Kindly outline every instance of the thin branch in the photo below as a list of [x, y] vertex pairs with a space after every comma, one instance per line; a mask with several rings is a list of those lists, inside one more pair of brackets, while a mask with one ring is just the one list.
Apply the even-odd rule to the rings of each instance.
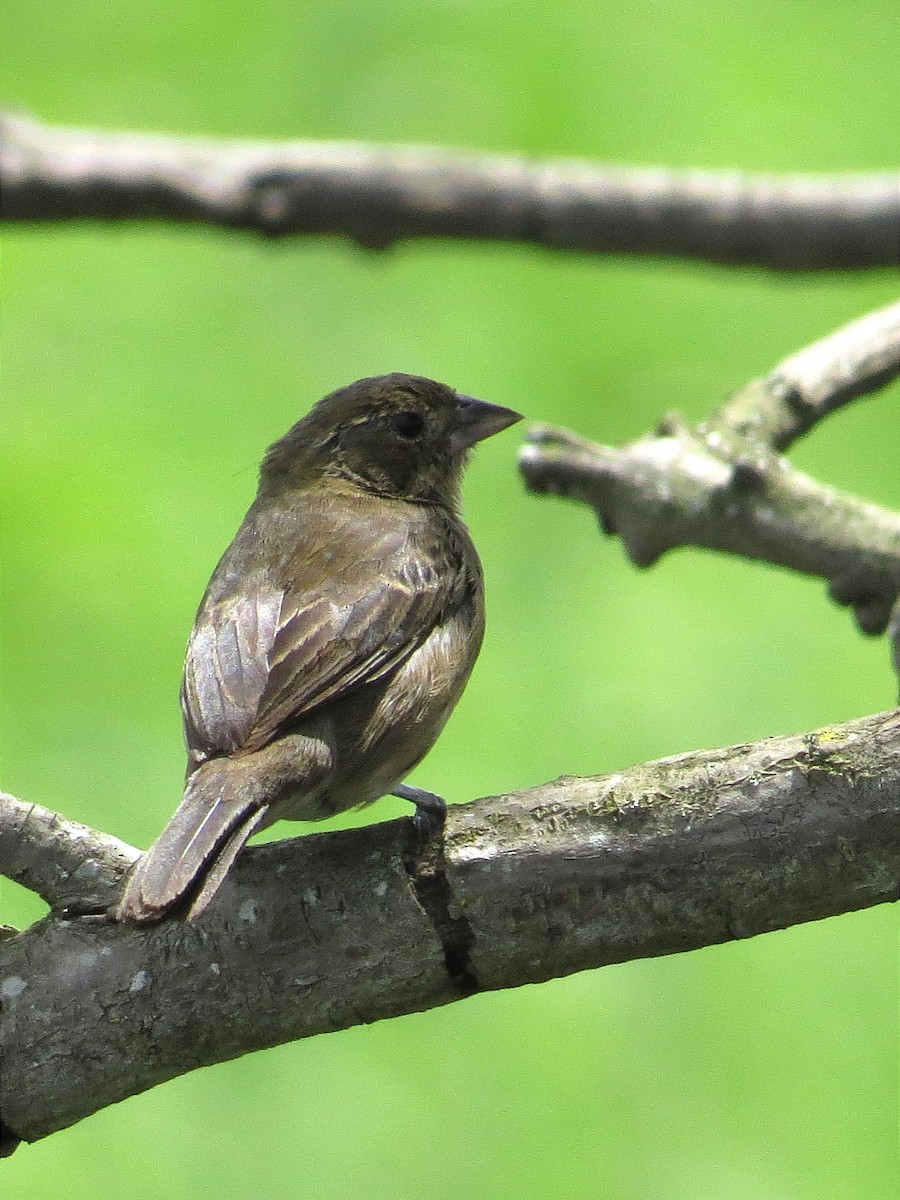
[[900, 374], [900, 302], [896, 302], [854, 321], [785, 359], [764, 379], [755, 381], [736, 394], [704, 428], [708, 431], [735, 431], [743, 438], [750, 438], [782, 452], [825, 417], [851, 401], [881, 389]]
[[823, 485], [799, 471], [777, 453], [838, 407], [883, 385], [900, 374], [900, 304], [895, 304], [853, 323], [783, 361], [768, 377], [752, 381], [709, 420], [692, 429], [669, 417], [656, 432], [620, 449], [597, 445], [566, 430], [536, 425], [520, 454], [520, 468], [529, 488], [536, 493], [564, 495], [594, 506], [605, 532], [620, 536], [634, 564], [649, 567], [676, 546], [702, 546], [768, 562], [827, 580], [833, 600], [853, 607], [859, 627], [868, 634], [884, 633], [900, 591], [900, 515]]
[[125, 873], [140, 855], [139, 851], [113, 837], [71, 820], [38, 805], [25, 803], [6, 793], [0, 792], [0, 873], [40, 895], [54, 909], [60, 911], [75, 904], [94, 907], [108, 903], [117, 892]]
[[900, 265], [900, 173], [817, 176], [748, 176], [736, 172], [600, 166], [578, 161], [533, 162], [525, 158], [402, 146], [308, 142], [277, 143], [54, 128], [26, 118], [6, 116], [0, 124], [0, 180], [4, 221], [163, 221], [199, 223], [275, 237], [330, 234], [347, 236], [368, 249], [382, 249], [413, 238], [450, 238], [527, 243], [557, 250], [663, 256], [792, 271], [884, 268]]
[[36, 1140], [124, 1097], [186, 1071], [285, 1041], [448, 1003], [478, 991], [513, 987], [615, 962], [688, 950], [898, 899], [900, 892], [900, 714], [895, 711], [813, 733], [672, 758], [598, 778], [565, 778], [539, 788], [451, 808], [442, 839], [422, 844], [406, 819], [330, 835], [307, 836], [252, 849], [240, 859], [213, 906], [196, 927], [174, 920], [143, 928], [116, 925], [103, 918], [46, 919], [0, 945], [1, 1049], [0, 1104], [9, 1139]]

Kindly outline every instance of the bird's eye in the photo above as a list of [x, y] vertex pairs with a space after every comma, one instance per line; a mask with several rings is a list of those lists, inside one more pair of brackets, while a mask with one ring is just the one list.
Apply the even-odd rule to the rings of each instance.
[[424, 427], [424, 418], [420, 413], [413, 411], [405, 411], [395, 414], [391, 419], [392, 425], [400, 435], [405, 438], [414, 439], [422, 434]]

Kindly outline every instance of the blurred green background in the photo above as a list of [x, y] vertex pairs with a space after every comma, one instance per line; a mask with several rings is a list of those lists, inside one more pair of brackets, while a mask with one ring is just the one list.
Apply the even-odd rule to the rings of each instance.
[[[743, 381], [831, 328], [895, 297], [897, 272], [789, 279], [689, 265], [578, 258], [513, 247], [422, 244], [377, 256], [325, 238], [277, 245], [197, 229], [53, 227], [3, 230], [3, 786], [145, 846], [176, 805], [183, 765], [177, 694], [184, 643], [204, 584], [251, 498], [260, 453], [322, 393], [362, 375], [397, 369], [433, 375], [465, 390], [613, 444], [642, 434], [668, 409], [698, 419]], [[174, 1081], [16, 1154], [2, 1166], [3, 1193], [19, 1200], [178, 1197], [620, 1197], [633, 1199], [896, 1197], [897, 1077], [896, 910], [886, 907], [689, 955], [628, 964], [271, 1050]], [[2, 103], [56, 123], [235, 136], [374, 139], [635, 163], [782, 171], [896, 168], [900, 9], [895, 0], [804, 4], [645, 0], [636, 3], [316, 2], [13, 3], [2, 12]], [[465, 510], [488, 574], [489, 627], [485, 650], [457, 714], [414, 780], [457, 800], [543, 782], [561, 773], [601, 773], [657, 756], [814, 727], [889, 707], [896, 693], [884, 643], [864, 641], [816, 583], [756, 565], [686, 551], [638, 574], [583, 508], [526, 495], [517, 477], [515, 430], [481, 448], [468, 475]], [[897, 385], [829, 420], [793, 456], [806, 470], [882, 504], [898, 504]], [[23, 924], [42, 910], [34, 898], [0, 881], [0, 919]], [[406, 811], [385, 800], [367, 820]]]

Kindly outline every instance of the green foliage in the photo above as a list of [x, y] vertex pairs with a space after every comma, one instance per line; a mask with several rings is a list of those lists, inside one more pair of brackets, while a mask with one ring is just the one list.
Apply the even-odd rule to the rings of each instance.
[[[4, 231], [2, 425], [4, 787], [145, 846], [177, 802], [183, 764], [177, 694], [183, 646], [205, 581], [250, 501], [260, 452], [323, 392], [362, 375], [397, 369], [422, 373], [609, 443], [636, 437], [673, 407], [698, 420], [731, 389], [805, 343], [894, 296], [895, 274], [791, 279], [665, 263], [590, 260], [510, 247], [419, 244], [376, 257], [332, 239], [275, 245], [194, 229], [8, 228]], [[896, 915], [884, 908], [677, 958], [628, 964], [282, 1048], [179, 1079], [14, 1156], [4, 1167], [4, 1195], [81, 1199], [123, 1190], [134, 1200], [162, 1197], [620, 1197], [653, 1199], [895, 1196]], [[824, 171], [895, 168], [900, 10], [895, 0], [806, 4], [641, 1], [637, 4], [345, 3], [46, 3], [4, 13], [3, 98], [59, 124], [233, 135], [394, 140], [637, 163]], [[891, 706], [895, 691], [883, 643], [865, 642], [815, 583], [750, 564], [684, 552], [639, 575], [583, 509], [525, 495], [516, 475], [514, 431], [480, 448], [467, 480], [466, 514], [486, 566], [489, 608], [488, 642], [463, 703], [414, 781], [457, 800], [537, 783], [561, 773], [597, 773], [656, 756], [823, 725]], [[897, 504], [897, 386], [834, 418], [795, 453], [803, 468], [876, 501]], [[0, 920], [25, 922], [38, 906], [3, 882]], [[365, 820], [405, 810], [386, 801]]]

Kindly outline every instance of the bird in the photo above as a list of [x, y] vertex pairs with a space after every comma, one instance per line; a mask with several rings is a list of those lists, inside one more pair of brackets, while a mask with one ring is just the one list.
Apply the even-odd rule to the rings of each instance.
[[522, 419], [518, 411], [474, 398], [427, 377], [394, 373], [359, 380], [324, 397], [264, 454], [256, 497], [208, 583], [188, 643], [180, 695], [188, 760], [183, 798], [177, 810], [128, 877], [114, 917], [123, 923], [146, 924], [171, 916], [195, 922], [207, 908], [250, 836], [280, 819], [316, 821], [394, 793], [414, 802], [423, 813], [442, 813], [442, 799], [402, 782], [435, 742], [465, 686], [480, 649], [484, 631], [483, 575], [480, 560], [458, 510], [462, 472], [474, 444]]

